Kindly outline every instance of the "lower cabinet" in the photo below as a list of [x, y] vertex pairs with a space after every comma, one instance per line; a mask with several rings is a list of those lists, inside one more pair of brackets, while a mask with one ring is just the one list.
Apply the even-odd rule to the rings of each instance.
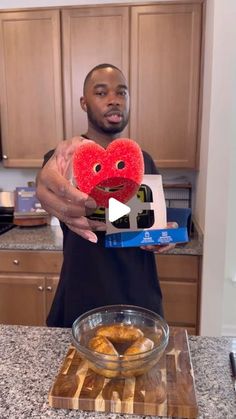
[[[61, 251], [32, 251], [28, 250], [22, 251], [0, 250], [0, 323], [5, 324], [30, 325], [39, 326], [46, 325], [46, 319], [54, 297], [59, 279], [59, 275], [63, 257]], [[190, 334], [198, 334], [199, 330], [199, 314], [201, 283], [201, 256], [175, 255], [162, 255], [156, 255], [159, 276], [163, 297], [165, 317], [170, 326], [181, 327], [185, 327]]]
[[199, 314], [200, 304], [201, 282], [201, 256], [181, 255], [162, 255], [156, 255], [158, 271], [163, 297], [164, 312], [166, 320], [170, 326], [183, 327], [187, 329], [189, 334], [199, 334]]
[[0, 323], [7, 324], [41, 326], [46, 324], [46, 319], [54, 297], [59, 279], [59, 274], [62, 261], [62, 253], [51, 251], [0, 251]]

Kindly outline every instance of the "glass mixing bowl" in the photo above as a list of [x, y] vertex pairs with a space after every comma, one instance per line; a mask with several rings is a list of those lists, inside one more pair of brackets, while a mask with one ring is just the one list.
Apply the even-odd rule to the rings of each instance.
[[[72, 335], [74, 344], [81, 357], [87, 361], [90, 368], [100, 375], [110, 378], [122, 378], [131, 377], [143, 374], [150, 370], [158, 361], [162, 355], [167, 345], [169, 337], [169, 328], [165, 320], [155, 313], [144, 308], [130, 305], [111, 305], [97, 308], [87, 312], [76, 319], [72, 327]], [[97, 345], [97, 340], [99, 336], [99, 343], [102, 341], [102, 345]], [[106, 348], [114, 348], [115, 354], [111, 351]], [[92, 344], [96, 341], [95, 345]]]

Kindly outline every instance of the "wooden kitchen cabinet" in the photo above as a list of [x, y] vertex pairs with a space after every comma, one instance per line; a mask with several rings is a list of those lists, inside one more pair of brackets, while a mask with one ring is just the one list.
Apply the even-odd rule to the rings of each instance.
[[[51, 306], [57, 287], [62, 261], [62, 252], [58, 251], [20, 251], [0, 250], [0, 323], [11, 324], [34, 325], [45, 325], [47, 316]], [[184, 327], [192, 334], [198, 334], [199, 330], [199, 310], [201, 287], [201, 256], [175, 255], [156, 255], [159, 276], [163, 297], [165, 317], [170, 326], [180, 327]]]
[[158, 273], [163, 296], [164, 313], [167, 321], [170, 326], [183, 327], [187, 329], [190, 334], [199, 334], [199, 311], [201, 287], [201, 256], [181, 255], [162, 255], [156, 255]]
[[195, 3], [163, 4], [157, 4], [133, 7], [131, 9], [131, 49], [130, 72], [130, 88], [132, 101], [130, 125], [130, 136], [136, 140], [142, 147], [151, 154], [158, 167], [177, 168], [197, 168], [198, 144], [199, 110], [201, 59], [202, 15], [202, 2], [195, 1]]
[[15, 324], [41, 326], [46, 324], [46, 319], [54, 297], [59, 279], [59, 273], [61, 268], [62, 258], [62, 253], [53, 251], [46, 252], [44, 251], [0, 251], [0, 323], [9, 324]]
[[[197, 166], [200, 83], [201, 61], [202, 13], [202, 1], [198, 0], [194, 3], [161, 4], [125, 7], [106, 7], [80, 8], [64, 10], [62, 14], [64, 94], [65, 100], [65, 126], [67, 138], [86, 131], [86, 114], [80, 109], [80, 98], [84, 78], [89, 70], [98, 63], [110, 62], [122, 69], [130, 83], [131, 101], [130, 126], [123, 135], [134, 139], [147, 151], [152, 155], [158, 167], [193, 168]], [[132, 17], [129, 22], [129, 11]]]
[[66, 138], [70, 138], [75, 135], [81, 134], [87, 132], [87, 122], [86, 113], [81, 109], [80, 102], [80, 97], [82, 96], [84, 79], [88, 72], [95, 66], [102, 63], [110, 63], [120, 68], [128, 79], [129, 69], [129, 7], [108, 7], [71, 8], [62, 11], [62, 24], [63, 58], [64, 89], [65, 107], [65, 128]]
[[0, 273], [0, 323], [7, 324], [38, 325], [44, 325], [44, 298], [42, 291], [44, 288], [44, 277], [39, 275], [34, 275], [10, 274], [8, 273], [4, 274]]
[[1, 128], [3, 163], [5, 167], [41, 167], [43, 155], [50, 149], [55, 147], [59, 140], [63, 139], [64, 135], [63, 130], [62, 97], [60, 34], [60, 10], [33, 10], [25, 11], [0, 13], [0, 93], [1, 115]]
[[51, 9], [42, 9], [0, 13], [0, 90], [2, 145], [5, 167], [40, 167], [44, 153], [55, 146], [61, 139], [84, 133], [87, 128], [86, 115], [80, 107], [80, 98], [84, 79], [88, 71], [97, 64], [107, 62], [118, 66], [124, 73], [130, 85], [131, 99], [130, 124], [122, 134], [135, 140], [152, 155], [158, 167], [169, 168], [196, 168], [198, 163], [201, 86], [203, 16], [204, 0], [186, 1], [176, 1], [171, 2], [139, 5], [87, 6]]

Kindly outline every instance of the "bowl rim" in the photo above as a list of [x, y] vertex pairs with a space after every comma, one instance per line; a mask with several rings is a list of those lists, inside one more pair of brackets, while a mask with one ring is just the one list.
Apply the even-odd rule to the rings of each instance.
[[[140, 306], [124, 304], [117, 304], [113, 305], [108, 305], [95, 308], [88, 311], [79, 316], [72, 324], [72, 339], [76, 347], [83, 355], [91, 360], [91, 357], [95, 357], [103, 361], [108, 361], [117, 365], [118, 362], [131, 362], [137, 360], [142, 360], [146, 358], [150, 354], [155, 355], [156, 352], [159, 352], [164, 349], [167, 345], [169, 338], [169, 327], [165, 319], [155, 312]], [[144, 314], [151, 319], [156, 321], [160, 321], [161, 325], [160, 326], [163, 332], [163, 336], [159, 345], [152, 348], [144, 352], [137, 354], [133, 354], [125, 355], [121, 354], [115, 355], [106, 354], [95, 351], [93, 351], [86, 347], [80, 344], [76, 338], [75, 333], [77, 325], [82, 322], [93, 316], [95, 314], [97, 314], [101, 311], [109, 313], [118, 311], [122, 313], [122, 311], [131, 312], [137, 312], [140, 314]]]

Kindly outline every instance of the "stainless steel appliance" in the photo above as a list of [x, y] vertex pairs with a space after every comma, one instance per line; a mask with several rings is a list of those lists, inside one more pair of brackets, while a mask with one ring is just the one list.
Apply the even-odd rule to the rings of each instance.
[[4, 192], [0, 192], [0, 235], [11, 229], [15, 227], [14, 222], [13, 224], [14, 203], [14, 192], [10, 192], [6, 191]]

